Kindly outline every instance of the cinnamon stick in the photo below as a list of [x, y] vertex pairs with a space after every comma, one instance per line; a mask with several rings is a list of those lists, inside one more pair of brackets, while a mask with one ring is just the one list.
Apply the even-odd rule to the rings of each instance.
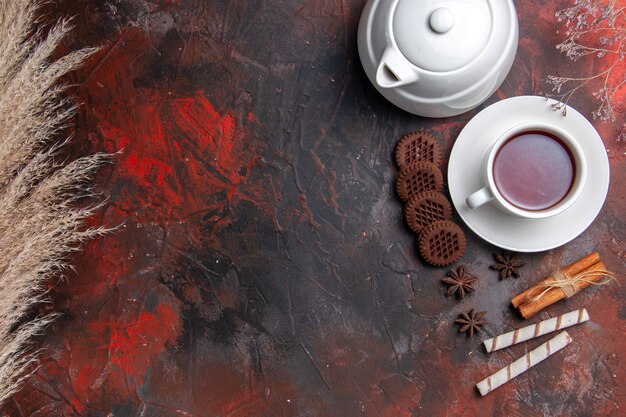
[[[520, 303], [518, 309], [524, 318], [529, 318], [544, 308], [553, 304], [567, 297], [567, 296], [563, 289], [559, 288], [553, 288], [548, 291], [539, 299], [533, 302]], [[605, 278], [602, 274], [595, 276], [591, 276], [585, 281], [576, 281], [573, 285], [575, 293], [588, 286], [593, 282], [597, 282]], [[606, 271], [605, 265], [601, 262], [598, 262], [579, 273]], [[537, 294], [541, 292], [538, 290]]]
[[[594, 252], [568, 265], [561, 269], [566, 275], [573, 276], [580, 273], [601, 260], [598, 252]], [[523, 303], [542, 292], [546, 288], [541, 285], [555, 278], [551, 275], [538, 284], [528, 289], [512, 299], [511, 301], [514, 307], [517, 308]]]

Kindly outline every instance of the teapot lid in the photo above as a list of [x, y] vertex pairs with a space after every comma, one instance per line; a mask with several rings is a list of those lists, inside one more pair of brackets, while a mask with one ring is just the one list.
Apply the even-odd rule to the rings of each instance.
[[439, 72], [444, 72], [456, 70], [468, 64], [476, 58], [486, 46], [492, 27], [492, 11], [489, 4], [489, 0], [399, 0], [393, 16], [393, 33], [397, 46], [405, 57], [416, 66], [428, 71]]

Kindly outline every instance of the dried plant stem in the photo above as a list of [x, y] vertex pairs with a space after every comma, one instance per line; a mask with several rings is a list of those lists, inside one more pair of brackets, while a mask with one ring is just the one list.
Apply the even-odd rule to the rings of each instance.
[[626, 53], [626, 9], [622, 4], [623, 0], [574, 0], [574, 4], [556, 13], [557, 20], [565, 23], [567, 38], [555, 47], [561, 52], [565, 53], [567, 57], [574, 61], [587, 56], [592, 56], [605, 62], [608, 67], [600, 72], [586, 77], [568, 77], [549, 75], [546, 80], [551, 86], [556, 98], [561, 102], [553, 106], [555, 110], [561, 110], [565, 116], [568, 102], [581, 88], [590, 85], [597, 85], [593, 95], [597, 103], [597, 107], [592, 113], [593, 119], [616, 121], [618, 109], [622, 105], [623, 89], [626, 82], [623, 75], [624, 57]]
[[608, 69], [597, 74], [588, 77], [570, 78], [565, 78], [561, 77], [558, 79], [549, 75], [548, 80], [555, 85], [559, 84], [556, 88], [560, 93], [560, 86], [569, 83], [574, 83], [575, 85], [559, 97], [559, 102], [553, 105], [556, 110], [561, 110], [565, 116], [567, 113], [567, 105], [570, 99], [577, 91], [596, 79], [602, 79], [604, 85], [593, 95], [598, 98], [599, 104], [594, 113], [598, 115], [605, 114], [605, 119], [615, 120], [615, 108], [611, 104], [613, 101], [613, 97], [626, 81], [622, 80], [619, 84], [613, 86], [609, 86], [609, 82], [613, 70], [619, 61], [614, 61]]
[[50, 58], [71, 27], [67, 20], [60, 21], [45, 34], [35, 25], [38, 5], [36, 0], [0, 0], [0, 405], [15, 392], [30, 370], [38, 353], [31, 346], [33, 336], [41, 333], [55, 315], [41, 316], [31, 320], [26, 318], [40, 302], [45, 301], [44, 282], [61, 276], [69, 267], [67, 263], [70, 254], [80, 249], [83, 242], [107, 232], [105, 228], [86, 228], [84, 222], [100, 206], [80, 207], [79, 199], [93, 195], [89, 187], [90, 179], [97, 169], [110, 158], [105, 154], [97, 154], [79, 159], [67, 164], [59, 162], [59, 153], [66, 141], [58, 141], [59, 136], [67, 127], [77, 109], [64, 97], [65, 87], [59, 82], [61, 77], [79, 67], [96, 49], [85, 49], [70, 53], [54, 61]]

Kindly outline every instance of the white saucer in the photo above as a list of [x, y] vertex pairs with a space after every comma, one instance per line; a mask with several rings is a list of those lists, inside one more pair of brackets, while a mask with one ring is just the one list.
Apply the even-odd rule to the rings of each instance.
[[[579, 235], [591, 224], [601, 209], [607, 194], [609, 182], [609, 163], [604, 144], [595, 129], [587, 119], [568, 105], [566, 117], [559, 111], [553, 111], [551, 105], [555, 101], [535, 96], [521, 96], [500, 101], [488, 107], [471, 119], [457, 138], [450, 155], [448, 171], [448, 183], [452, 201], [460, 216], [471, 230], [485, 240], [498, 247], [517, 252], [540, 252], [563, 245]], [[574, 205], [561, 214], [543, 219], [531, 220], [514, 218], [502, 212], [489, 203], [474, 210], [469, 209], [465, 202], [466, 197], [483, 186], [480, 170], [483, 157], [490, 144], [508, 129], [518, 124], [534, 121], [552, 123], [567, 131], [579, 140], [589, 168], [584, 188]]]

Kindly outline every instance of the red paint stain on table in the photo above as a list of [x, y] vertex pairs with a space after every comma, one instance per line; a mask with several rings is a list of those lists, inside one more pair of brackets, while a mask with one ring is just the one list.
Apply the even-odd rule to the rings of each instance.
[[245, 200], [254, 201], [252, 190], [248, 189], [240, 193], [239, 187], [246, 179], [250, 170], [261, 158], [249, 152], [245, 145], [252, 145], [237, 131], [237, 122], [234, 113], [219, 114], [207, 99], [199, 95], [192, 98], [180, 98], [169, 103], [172, 109], [171, 113], [177, 126], [185, 135], [189, 139], [196, 140], [195, 145], [201, 158], [206, 158], [208, 163], [214, 168], [213, 185], [227, 190], [227, 198], [230, 203], [237, 196]]
[[88, 325], [89, 337], [93, 340], [106, 340], [108, 335], [109, 342], [96, 348], [98, 350], [107, 350], [111, 362], [118, 366], [126, 375], [133, 378], [138, 384], [142, 384], [144, 374], [149, 368], [153, 360], [170, 344], [174, 343], [180, 329], [180, 319], [174, 309], [167, 305], [162, 304], [157, 307], [155, 312], [142, 312], [134, 321], [122, 323], [116, 321], [110, 322], [96, 322]]
[[[167, 90], [134, 85], [141, 74], [133, 72], [148, 65], [144, 55], [149, 42], [145, 34], [131, 29], [123, 33], [120, 39], [104, 55], [85, 83], [88, 87], [98, 79], [98, 85], [88, 89], [90, 96], [85, 98], [88, 113], [95, 118], [92, 122], [103, 139], [109, 152], [120, 152], [111, 182], [121, 184], [115, 200], [122, 212], [140, 222], [169, 222], [181, 220], [200, 212], [228, 212], [242, 201], [250, 202], [266, 215], [272, 215], [265, 203], [271, 194], [269, 188], [251, 179], [251, 172], [258, 163], [263, 149], [246, 134], [243, 124], [254, 123], [254, 115], [247, 113], [240, 118], [233, 111], [216, 109], [200, 89], [187, 97], [174, 96]], [[217, 201], [208, 197], [222, 194], [224, 199]], [[220, 218], [221, 224], [229, 224], [228, 219]]]

